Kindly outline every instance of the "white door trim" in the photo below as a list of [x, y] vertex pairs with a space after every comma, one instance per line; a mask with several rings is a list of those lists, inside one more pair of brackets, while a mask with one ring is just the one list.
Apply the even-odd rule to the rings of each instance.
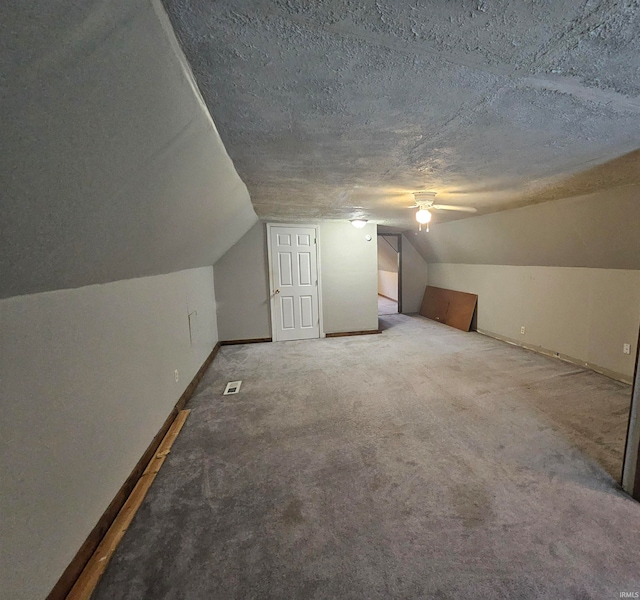
[[317, 224], [295, 223], [266, 223], [268, 267], [269, 294], [270, 300], [270, 312], [272, 339], [274, 342], [278, 341], [276, 327], [274, 326], [276, 305], [273, 283], [272, 250], [271, 252], [271, 231], [272, 227], [276, 227], [309, 228], [314, 229], [316, 238], [317, 279], [318, 280], [317, 293], [319, 324], [319, 337], [322, 338], [326, 337], [323, 324], [322, 291], [321, 262], [321, 253], [320, 228]]

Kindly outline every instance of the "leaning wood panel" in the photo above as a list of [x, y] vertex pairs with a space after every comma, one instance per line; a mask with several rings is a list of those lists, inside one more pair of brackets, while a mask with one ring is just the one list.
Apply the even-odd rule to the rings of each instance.
[[419, 314], [426, 317], [440, 322], [464, 331], [469, 331], [471, 326], [473, 316], [477, 302], [477, 295], [473, 294], [440, 288], [432, 286], [427, 286], [425, 292]]
[[469, 332], [477, 302], [477, 295], [459, 292], [450, 292], [455, 295], [450, 304], [445, 323], [460, 330]]
[[423, 298], [419, 314], [436, 321], [445, 322], [449, 305], [449, 301], [445, 293], [447, 290], [427, 285]]

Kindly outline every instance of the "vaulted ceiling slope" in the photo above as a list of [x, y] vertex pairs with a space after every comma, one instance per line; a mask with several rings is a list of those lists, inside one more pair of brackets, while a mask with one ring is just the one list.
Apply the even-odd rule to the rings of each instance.
[[257, 221], [247, 190], [236, 172], [197, 89], [160, 1], [92, 0], [87, 2], [39, 0], [27, 3], [13, 2], [2, 6], [0, 60], [1, 120], [2, 144], [0, 150], [0, 298], [169, 272], [212, 264]]
[[[558, 198], [565, 178], [635, 150], [640, 136], [640, 10], [636, 0], [559, 0], [555, 2], [513, 2], [508, 0], [412, 1], [346, 0], [272, 0], [164, 0], [175, 28], [221, 136], [248, 188], [259, 217], [271, 219], [345, 218], [362, 214], [382, 224], [409, 227], [413, 215], [402, 207], [411, 204], [411, 190], [437, 190], [439, 202], [473, 205], [483, 213], [536, 202]], [[617, 175], [613, 167], [604, 173], [604, 185], [615, 185]], [[437, 215], [436, 221], [461, 215]]]

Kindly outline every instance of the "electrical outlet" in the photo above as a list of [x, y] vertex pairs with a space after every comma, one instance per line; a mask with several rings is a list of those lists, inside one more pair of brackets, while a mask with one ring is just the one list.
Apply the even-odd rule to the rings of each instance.
[[176, 383], [179, 382], [179, 372], [177, 369], [174, 371], [175, 377], [175, 381]]
[[525, 326], [522, 326], [520, 330], [520, 333], [523, 335], [525, 335]]
[[625, 344], [627, 343], [623, 344], [623, 353], [629, 355], [630, 353], [630, 344]]

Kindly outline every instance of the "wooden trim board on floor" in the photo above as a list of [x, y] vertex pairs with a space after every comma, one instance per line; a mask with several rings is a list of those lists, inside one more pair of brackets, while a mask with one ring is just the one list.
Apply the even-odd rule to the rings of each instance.
[[331, 333], [327, 333], [326, 336], [328, 338], [337, 337], [362, 335], [379, 334], [383, 332], [380, 330], [363, 330], [365, 331], [341, 332]]
[[163, 424], [138, 462], [91, 532], [57, 582], [47, 597], [47, 600], [64, 600], [69, 593], [93, 554], [111, 526], [149, 464], [177, 416], [189, 400], [206, 371], [219, 351], [221, 344], [218, 342], [183, 393]]
[[383, 296], [382, 297], [387, 299], [396, 303], [398, 303], [398, 300], [392, 298], [383, 294], [379, 293], [378, 294], [379, 296]]
[[481, 335], [504, 342], [517, 347], [532, 351], [538, 354], [556, 359], [573, 364], [579, 367], [588, 369], [611, 379], [627, 384], [631, 384], [632, 382], [629, 377], [621, 373], [615, 372], [591, 363], [585, 363], [583, 360], [539, 346], [523, 343], [519, 340], [481, 329], [476, 329], [475, 332]]
[[96, 587], [117, 547], [132, 521], [156, 476], [170, 451], [173, 444], [188, 417], [190, 410], [182, 410], [175, 419], [156, 452], [114, 521], [92, 556], [67, 597], [67, 600], [88, 600]]

